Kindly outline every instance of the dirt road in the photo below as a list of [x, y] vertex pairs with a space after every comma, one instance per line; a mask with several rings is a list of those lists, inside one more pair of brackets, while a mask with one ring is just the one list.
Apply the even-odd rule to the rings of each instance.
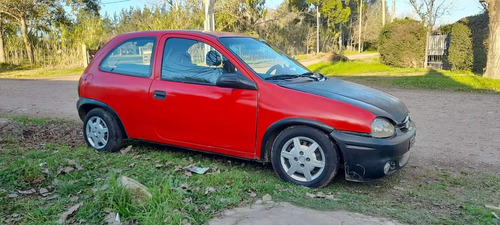
[[[411, 112], [411, 116], [418, 126], [417, 142], [413, 150], [413, 155], [409, 165], [448, 168], [463, 170], [477, 170], [500, 171], [500, 95], [494, 94], [480, 94], [456, 92], [428, 91], [393, 89], [383, 89], [387, 92], [399, 98], [405, 102]], [[12, 80], [0, 79], [0, 115], [18, 115], [78, 120], [75, 104], [77, 100], [77, 83], [78, 77], [64, 77], [65, 80]]]

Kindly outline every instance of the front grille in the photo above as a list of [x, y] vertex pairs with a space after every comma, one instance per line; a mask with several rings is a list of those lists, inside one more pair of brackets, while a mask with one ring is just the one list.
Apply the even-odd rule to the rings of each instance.
[[410, 129], [412, 125], [411, 124], [411, 120], [409, 116], [406, 116], [405, 119], [398, 124], [397, 127], [401, 130], [405, 132]]

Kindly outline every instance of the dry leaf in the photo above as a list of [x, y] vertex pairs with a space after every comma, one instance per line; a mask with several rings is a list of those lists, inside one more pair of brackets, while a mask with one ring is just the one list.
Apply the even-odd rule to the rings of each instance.
[[165, 165], [160, 163], [158, 164], [157, 165], [156, 163], [155, 168], [159, 169], [157, 168], [161, 168]]
[[33, 189], [31, 189], [24, 191], [19, 191], [18, 189], [18, 193], [23, 194], [29, 195], [32, 194], [36, 193], [36, 190], [32, 188]]
[[125, 154], [129, 152], [130, 150], [131, 152], [132, 146], [133, 145], [130, 145], [125, 148], [120, 150], [121, 154]]
[[185, 171], [185, 175], [189, 177], [193, 176], [192, 175], [192, 172], [188, 171]]
[[43, 196], [44, 197], [46, 197], [49, 193], [49, 192], [46, 188], [42, 188], [39, 190], [39, 194]]
[[6, 197], [11, 198], [16, 198], [19, 196], [17, 194], [13, 193], [14, 194], [10, 194]]
[[119, 225], [121, 224], [120, 217], [118, 213], [111, 212], [105, 217], [104, 221], [109, 225]]
[[192, 198], [185, 198], [183, 201], [183, 203], [188, 204], [192, 202]]
[[310, 198], [314, 198], [317, 196], [315, 194], [307, 193], [306, 192], [306, 196]]
[[190, 186], [186, 183], [184, 183], [180, 185], [180, 188], [183, 189], [188, 189], [189, 187]]
[[58, 170], [57, 175], [62, 174], [67, 174], [75, 170], [74, 169], [73, 167], [65, 167], [67, 168], [60, 169]]
[[205, 191], [205, 195], [212, 192], [215, 192], [217, 190], [213, 187], [207, 187]]
[[77, 204], [68, 209], [67, 211], [61, 214], [59, 220], [56, 222], [59, 224], [66, 224], [64, 223], [68, 220], [67, 219], [74, 215], [79, 208], [83, 205], [83, 202], [81, 202]]

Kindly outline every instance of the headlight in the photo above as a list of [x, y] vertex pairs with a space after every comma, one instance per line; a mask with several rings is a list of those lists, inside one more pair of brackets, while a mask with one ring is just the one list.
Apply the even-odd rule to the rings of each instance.
[[395, 128], [393, 124], [386, 119], [382, 118], [375, 118], [372, 123], [371, 128], [371, 135], [376, 138], [385, 138], [393, 136], [395, 132]]

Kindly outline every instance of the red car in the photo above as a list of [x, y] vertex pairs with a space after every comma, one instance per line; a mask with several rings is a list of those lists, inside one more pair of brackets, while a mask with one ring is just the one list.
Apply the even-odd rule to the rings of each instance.
[[114, 38], [98, 52], [81, 77], [79, 85], [78, 113], [84, 123], [83, 130], [85, 140], [88, 145], [100, 151], [114, 151], [121, 150], [123, 139], [135, 139], [226, 155], [246, 159], [272, 163], [274, 169], [280, 178], [301, 185], [312, 187], [322, 187], [329, 183], [340, 168], [344, 168], [346, 180], [366, 181], [383, 177], [403, 167], [408, 161], [410, 154], [409, 150], [415, 139], [416, 130], [405, 105], [395, 97], [367, 87], [313, 73], [262, 39], [228, 33], [192, 31], [149, 31], [122, 34]]

